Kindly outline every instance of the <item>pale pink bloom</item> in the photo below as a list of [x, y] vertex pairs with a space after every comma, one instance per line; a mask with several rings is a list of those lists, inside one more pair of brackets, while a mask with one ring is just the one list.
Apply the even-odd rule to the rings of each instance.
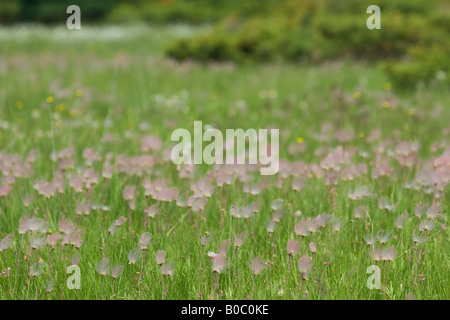
[[393, 211], [396, 209], [396, 205], [389, 203], [386, 199], [382, 198], [381, 197], [378, 201], [378, 207], [380, 210]]
[[317, 251], [316, 246], [314, 242], [311, 242], [309, 245], [309, 249], [312, 254], [315, 254]]
[[372, 236], [364, 236], [364, 239], [367, 245], [370, 246], [375, 244], [376, 242], [376, 238]]
[[272, 219], [268, 224], [266, 228], [268, 233], [270, 234], [273, 233], [276, 227], [276, 224]]
[[6, 236], [0, 241], [0, 252], [2, 252], [9, 248], [11, 244], [12, 234], [10, 234]]
[[28, 218], [27, 224], [28, 230], [32, 232], [32, 233], [40, 231], [44, 229], [45, 227], [45, 222], [41, 218], [37, 218], [33, 217], [29, 219]]
[[295, 191], [300, 191], [304, 186], [304, 179], [302, 178], [295, 178], [292, 182], [292, 189]]
[[162, 265], [161, 272], [163, 276], [168, 276], [170, 276], [169, 277], [173, 275], [174, 270], [173, 266], [169, 263], [165, 263]]
[[426, 214], [427, 218], [432, 219], [441, 218], [443, 219], [444, 217], [441, 212], [441, 207], [439, 203], [434, 203], [427, 209]]
[[391, 232], [387, 232], [379, 231], [376, 238], [380, 244], [384, 244], [390, 240], [391, 236]]
[[141, 250], [146, 250], [152, 238], [152, 234], [148, 232], [144, 232], [141, 236], [139, 240], [139, 243]]
[[128, 205], [130, 209], [130, 210], [134, 211], [136, 207], [136, 199], [134, 198], [129, 200], [128, 201]]
[[209, 233], [206, 233], [200, 237], [200, 242], [202, 246], [206, 246], [207, 244], [211, 239], [211, 237]]
[[44, 264], [40, 262], [34, 264], [30, 267], [29, 276], [34, 278], [40, 275], [43, 271]]
[[34, 163], [36, 161], [37, 157], [37, 151], [34, 149], [32, 149], [32, 151], [31, 149], [27, 155], [27, 158], [26, 159], [28, 163]]
[[242, 209], [241, 213], [242, 217], [246, 220], [249, 220], [253, 215], [253, 210], [251, 206], [244, 206], [240, 208]]
[[374, 168], [372, 171], [371, 175], [373, 179], [377, 179], [380, 177], [384, 176], [388, 177], [392, 173], [394, 169], [390, 166], [389, 161], [389, 160], [384, 158], [380, 155], [377, 155]]
[[209, 251], [207, 254], [210, 259], [211, 263], [214, 259], [218, 254], [212, 251]]
[[61, 174], [57, 174], [59, 175], [56, 175], [52, 182], [52, 186], [55, 191], [61, 194], [64, 193], [65, 185], [64, 179], [62, 175]]
[[359, 187], [352, 192], [348, 194], [348, 197], [352, 200], [356, 200], [363, 199], [367, 197], [369, 197], [373, 194], [370, 191], [368, 186], [361, 186], [363, 187]]
[[287, 246], [287, 251], [288, 255], [293, 256], [299, 251], [300, 247], [298, 242], [293, 239], [292, 239], [288, 241]]
[[25, 234], [29, 229], [28, 226], [28, 224], [30, 220], [30, 218], [26, 217], [21, 217], [19, 220], [18, 234], [19, 233], [21, 235]]
[[416, 206], [414, 214], [416, 217], [417, 218], [421, 218], [425, 210], [424, 204], [420, 203]]
[[308, 227], [309, 229], [308, 220], [302, 218], [295, 226], [294, 229], [296, 235], [300, 237], [307, 237], [309, 234]]
[[243, 185], [243, 192], [249, 194], [254, 195], [256, 195], [260, 194], [262, 189], [260, 184], [255, 183], [247, 183]]
[[58, 166], [58, 170], [62, 172], [68, 170], [66, 169], [71, 169], [75, 167], [75, 163], [74, 159], [61, 159]]
[[384, 248], [382, 251], [381, 256], [381, 260], [386, 261], [392, 261], [395, 257], [396, 253], [395, 252], [394, 246], [393, 246], [389, 248]]
[[433, 221], [427, 220], [423, 220], [419, 225], [419, 231], [423, 232], [424, 231], [431, 231], [436, 227], [436, 223]]
[[374, 248], [372, 252], [372, 260], [374, 261], [378, 261], [382, 260], [382, 249], [380, 248]]
[[61, 240], [61, 245], [66, 246], [70, 243], [70, 240], [71, 234], [65, 234], [63, 237], [62, 242]]
[[84, 183], [87, 190], [89, 190], [100, 181], [100, 177], [98, 173], [92, 168], [88, 168], [83, 171], [83, 173]]
[[219, 249], [219, 255], [223, 255], [226, 256], [228, 252], [230, 244], [230, 239], [227, 239], [223, 241], [222, 242]]
[[62, 218], [59, 223], [58, 225], [59, 231], [65, 234], [70, 234], [73, 232], [75, 228], [75, 224], [71, 221], [65, 218]]
[[368, 136], [366, 139], [366, 141], [371, 143], [376, 141], [376, 140], [380, 139], [381, 135], [381, 130], [379, 129], [374, 129], [376, 130], [372, 130], [372, 131]]
[[234, 240], [234, 247], [238, 248], [242, 246], [242, 245], [248, 236], [247, 232], [243, 232], [237, 235], [236, 236]]
[[36, 234], [32, 236], [30, 242], [30, 247], [34, 250], [40, 249], [41, 247], [45, 245], [45, 239], [42, 235]]
[[113, 175], [114, 169], [114, 168], [111, 164], [107, 163], [105, 163], [105, 164], [102, 171], [102, 177], [105, 179], [111, 179]]
[[365, 206], [359, 206], [354, 209], [354, 213], [355, 219], [362, 219], [367, 217], [368, 215], [368, 208]]
[[397, 145], [395, 149], [395, 156], [397, 160], [401, 166], [410, 167], [411, 167], [415, 164], [418, 150], [419, 148], [419, 144], [418, 142], [410, 143], [406, 141], [402, 141], [397, 144]]
[[228, 264], [225, 254], [222, 254], [220, 253], [214, 257], [213, 260], [212, 271], [219, 274], [223, 272], [226, 268]]
[[307, 218], [308, 231], [311, 233], [315, 233], [319, 227], [319, 222], [316, 218], [312, 219], [311, 218]]
[[253, 259], [251, 263], [251, 267], [252, 273], [253, 275], [257, 275], [261, 273], [266, 267], [264, 263], [261, 258], [257, 257]]
[[333, 225], [333, 229], [335, 232], [339, 232], [341, 227], [342, 221], [342, 217], [338, 217], [335, 221], [334, 219]]
[[322, 213], [315, 217], [316, 222], [318, 226], [319, 227], [324, 228], [328, 221], [329, 221], [330, 217], [328, 214], [324, 213]]
[[174, 201], [178, 198], [179, 193], [178, 189], [174, 188], [164, 188], [157, 192], [154, 196], [155, 199], [165, 202], [169, 202]]
[[152, 187], [152, 185], [151, 181], [149, 177], [146, 177], [143, 182], [143, 186], [145, 190], [144, 194], [146, 195], [144, 196], [148, 196], [150, 195], [150, 191]]
[[255, 200], [257, 201], [253, 201], [250, 205], [252, 212], [255, 213], [259, 212], [259, 207], [260, 205], [259, 200]]
[[12, 186], [10, 185], [3, 185], [5, 186], [0, 186], [0, 199], [7, 196], [10, 192], [12, 190]]
[[148, 136], [143, 136], [141, 139], [141, 152], [145, 153], [151, 151], [156, 151], [162, 148], [162, 141], [157, 136], [153, 135], [146, 135]]
[[87, 148], [83, 150], [83, 158], [85, 159], [87, 167], [88, 166], [92, 166], [94, 162], [101, 161], [102, 158], [101, 157], [98, 151], [95, 150], [90, 148]]
[[126, 201], [128, 201], [134, 198], [135, 194], [136, 186], [126, 186], [123, 191], [123, 199]]
[[311, 259], [307, 254], [300, 257], [297, 262], [297, 267], [299, 272], [302, 279], [303, 280], [307, 280], [311, 267], [311, 263], [310, 265]]
[[421, 243], [425, 241], [425, 238], [421, 235], [423, 234], [418, 234], [414, 233], [412, 238], [414, 243]]
[[108, 273], [110, 269], [110, 259], [106, 257], [103, 257], [101, 261], [97, 264], [97, 272], [102, 276], [106, 276]]
[[139, 261], [142, 256], [142, 251], [138, 248], [132, 248], [128, 253], [128, 258], [129, 264], [135, 264]]
[[160, 209], [158, 204], [154, 204], [152, 205], [147, 209], [147, 213], [148, 217], [153, 218], [158, 214], [160, 213], [159, 209]]
[[111, 274], [113, 279], [117, 279], [122, 273], [124, 267], [123, 264], [116, 264], [118, 265], [113, 266], [111, 270]]
[[395, 224], [398, 229], [402, 229], [405, 221], [406, 221], [406, 220], [408, 216], [408, 212], [404, 212], [404, 213], [397, 217], [396, 222], [395, 220]]
[[28, 208], [32, 203], [34, 199], [35, 198], [31, 195], [28, 195], [24, 197], [23, 202], [24, 206]]
[[208, 198], [196, 198], [193, 203], [192, 206], [192, 210], [195, 212], [203, 211], [208, 202]]
[[53, 249], [55, 249], [56, 246], [59, 241], [62, 240], [62, 235], [57, 233], [53, 233], [53, 234], [48, 235], [46, 241], [47, 245], [51, 247]]
[[35, 183], [35, 188], [38, 193], [46, 198], [50, 198], [54, 195], [55, 191], [55, 189], [53, 185], [51, 183], [42, 181], [39, 181]]
[[187, 200], [188, 200], [186, 195], [182, 195], [178, 197], [176, 201], [176, 205], [179, 207], [187, 207], [188, 205]]
[[69, 180], [69, 185], [73, 188], [76, 193], [81, 193], [83, 190], [84, 182], [82, 178], [78, 177], [74, 177]]
[[229, 211], [231, 216], [236, 218], [240, 218], [241, 217], [241, 213], [240, 206], [236, 205], [231, 205], [230, 209]]
[[156, 261], [157, 265], [161, 265], [164, 264], [166, 256], [166, 252], [163, 250], [159, 250], [156, 255]]
[[122, 216], [121, 216], [115, 220], [114, 224], [118, 227], [119, 227], [127, 221], [127, 218], [126, 218]]
[[284, 205], [284, 200], [282, 199], [276, 199], [270, 202], [272, 203], [270, 205], [272, 210], [277, 211], [281, 209], [283, 209]]
[[83, 230], [81, 229], [76, 229], [70, 236], [70, 244], [71, 244], [76, 248], [80, 248], [83, 243], [82, 234]]
[[210, 180], [205, 178], [203, 178], [194, 183], [193, 184], [192, 182], [190, 187], [192, 192], [197, 196], [195, 197], [211, 197], [214, 191], [214, 187]]
[[285, 210], [278, 210], [280, 211], [275, 211], [273, 218], [272, 216], [272, 221], [276, 223], [279, 223], [286, 212]]
[[108, 232], [111, 234], [115, 234], [115, 231], [116, 233], [118, 227], [117, 226], [115, 223], [116, 222], [113, 222], [108, 229]]

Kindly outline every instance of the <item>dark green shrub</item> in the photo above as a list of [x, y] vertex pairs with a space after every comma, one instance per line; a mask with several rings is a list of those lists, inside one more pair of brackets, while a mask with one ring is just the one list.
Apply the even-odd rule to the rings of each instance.
[[18, 0], [3, 0], [1, 1], [0, 2], [0, 24], [3, 24], [15, 22], [19, 18], [20, 14], [20, 4]]
[[437, 43], [431, 47], [420, 45], [410, 48], [408, 59], [399, 62], [393, 61], [386, 63], [384, 67], [392, 81], [402, 87], [408, 88], [412, 88], [420, 81], [428, 82], [433, 79], [450, 85], [450, 65], [448, 62], [448, 58], [450, 55], [450, 45], [443, 43], [439, 45]]
[[345, 57], [377, 61], [390, 61], [384, 64], [386, 70], [393, 80], [404, 86], [411, 86], [421, 80], [429, 81], [435, 78], [438, 72], [441, 78], [448, 73], [448, 58], [450, 51], [447, 45], [450, 31], [450, 19], [443, 0], [381, 0], [377, 3], [381, 8], [381, 29], [369, 30], [365, 24], [369, 15], [365, 12], [369, 4], [358, 0], [335, 1], [331, 0], [286, 0], [272, 7], [273, 11], [269, 14], [259, 12], [256, 16], [246, 18], [241, 15], [231, 15], [217, 24], [214, 30], [205, 35], [197, 36], [189, 40], [177, 40], [166, 52], [171, 56], [178, 59], [192, 58], [200, 60], [270, 61], [278, 58], [295, 61], [317, 62]]

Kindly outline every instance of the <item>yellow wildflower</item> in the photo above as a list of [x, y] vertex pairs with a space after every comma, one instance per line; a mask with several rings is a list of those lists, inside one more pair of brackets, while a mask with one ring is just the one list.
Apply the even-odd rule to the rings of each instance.
[[18, 101], [15, 103], [15, 107], [20, 110], [24, 107], [24, 103], [22, 101]]

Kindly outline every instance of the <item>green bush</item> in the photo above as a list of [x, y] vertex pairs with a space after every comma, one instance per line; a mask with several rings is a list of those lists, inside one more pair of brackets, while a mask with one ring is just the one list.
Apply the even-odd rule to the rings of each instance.
[[378, 30], [368, 30], [366, 27], [366, 21], [358, 16], [322, 16], [317, 19], [316, 26], [322, 36], [326, 39], [329, 46], [335, 46], [334, 51], [337, 56], [345, 54], [354, 56], [358, 58], [377, 59], [383, 59], [401, 56], [405, 54], [410, 46], [419, 43], [430, 43], [435, 32], [434, 28], [428, 24], [426, 19], [418, 15], [403, 15], [399, 13], [387, 13], [382, 16], [382, 28]]
[[20, 15], [20, 4], [18, 0], [2, 0], [0, 3], [0, 24], [2, 24], [11, 23], [16, 21]]
[[391, 61], [385, 64], [384, 66], [388, 74], [393, 81], [402, 87], [407, 88], [414, 88], [418, 82], [423, 81], [429, 82], [435, 80], [450, 85], [450, 65], [448, 62], [448, 58], [450, 55], [450, 45], [447, 43], [436, 44], [431, 47], [420, 45], [410, 48], [408, 58], [403, 61], [397, 62]]
[[449, 47], [441, 44], [442, 39], [448, 40], [450, 31], [450, 19], [441, 0], [420, 1], [416, 0], [380, 0], [379, 5], [382, 11], [381, 20], [381, 29], [369, 30], [366, 26], [366, 19], [370, 16], [366, 12], [368, 4], [357, 0], [338, 1], [328, 0], [286, 0], [273, 7], [270, 15], [261, 13], [251, 17], [233, 14], [217, 23], [214, 29], [206, 34], [200, 35], [190, 39], [181, 39], [171, 43], [166, 52], [170, 56], [177, 59], [194, 59], [202, 61], [214, 60], [255, 61], [270, 61], [278, 58], [294, 61], [320, 62], [326, 60], [346, 57], [376, 61], [390, 61], [384, 65], [392, 79], [408, 87], [419, 80], [432, 80], [438, 71], [447, 72], [442, 66], [450, 55]]
[[[31, 21], [51, 24], [62, 23], [66, 21], [68, 17], [66, 10], [71, 5], [78, 5], [81, 10], [81, 15], [82, 21], [98, 21], [104, 17], [110, 9], [119, 0], [104, 0], [100, 1], [82, 0], [20, 0], [14, 1], [18, 6], [18, 10], [16, 18], [10, 22], [14, 22]], [[2, 3], [5, 0], [1, 0]], [[5, 1], [9, 2], [10, 0]]]
[[164, 1], [160, 0], [135, 0], [134, 3], [123, 2], [116, 6], [109, 12], [107, 20], [114, 23], [121, 22], [132, 22], [141, 21], [155, 23], [182, 22], [193, 24], [199, 24], [216, 22], [230, 14], [236, 12], [245, 17], [269, 13], [278, 0], [248, 0], [244, 1], [238, 0], [168, 0]]
[[199, 37], [193, 40], [181, 39], [172, 43], [167, 47], [166, 51], [169, 56], [177, 60], [194, 59], [201, 61], [210, 61], [208, 60], [216, 61], [239, 60], [238, 52], [232, 44], [230, 39], [228, 37], [221, 35], [214, 35], [214, 37], [207, 34]]
[[[224, 55], [230, 58], [269, 60], [279, 56], [289, 60], [308, 59], [313, 61], [338, 58], [344, 56], [375, 60], [401, 57], [407, 53], [410, 47], [421, 43], [429, 45], [446, 35], [446, 30], [438, 24], [444, 19], [439, 16], [432, 18], [416, 13], [420, 8], [420, 2], [413, 2], [408, 5], [402, 1], [396, 0], [388, 5], [395, 9], [401, 8], [414, 13], [404, 14], [400, 11], [387, 11], [382, 14], [382, 28], [378, 30], [368, 30], [366, 26], [366, 18], [365, 7], [357, 14], [337, 14], [343, 5], [339, 5], [332, 1], [286, 1], [274, 12], [269, 16], [260, 16], [245, 18], [231, 16], [218, 23], [215, 29], [206, 36], [202, 35], [191, 41], [214, 43], [218, 42], [222, 45], [234, 45], [236, 48], [227, 48], [228, 53], [236, 51], [241, 54], [232, 56]], [[206, 54], [190, 50], [190, 54], [176, 55], [177, 43], [170, 46], [169, 55], [173, 57], [180, 56], [203, 60]], [[179, 41], [180, 49], [186, 53], [186, 41]], [[223, 36], [227, 36], [231, 39], [224, 44]]]
[[281, 26], [273, 20], [268, 22], [261, 18], [256, 18], [243, 21], [230, 17], [219, 25], [211, 32], [197, 36], [193, 39], [179, 39], [172, 43], [167, 47], [166, 52], [170, 57], [181, 60], [189, 58], [201, 61], [206, 61], [210, 60], [219, 61], [232, 60], [236, 61], [272, 59], [277, 51], [272, 47], [281, 31]]

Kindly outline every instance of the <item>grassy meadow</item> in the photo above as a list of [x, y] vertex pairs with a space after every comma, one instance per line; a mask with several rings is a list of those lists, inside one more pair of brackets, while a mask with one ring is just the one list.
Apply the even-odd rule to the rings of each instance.
[[[314, 65], [273, 61], [269, 63], [217, 63], [177, 62], [165, 57], [164, 50], [170, 40], [199, 32], [208, 27], [180, 25], [166, 26], [99, 27], [84, 25], [81, 30], [25, 25], [0, 29], [0, 299], [425, 299], [450, 299], [450, 233], [448, 229], [450, 160], [450, 97], [447, 87], [438, 81], [406, 92], [395, 87], [375, 63], [342, 59]], [[170, 161], [171, 133], [178, 127], [192, 131], [194, 119], [219, 130], [279, 128], [280, 172], [273, 176], [262, 176], [251, 166], [176, 166]], [[71, 265], [79, 265], [81, 289], [68, 290], [66, 268]], [[367, 267], [377, 265], [381, 271], [381, 288], [369, 290]]]

